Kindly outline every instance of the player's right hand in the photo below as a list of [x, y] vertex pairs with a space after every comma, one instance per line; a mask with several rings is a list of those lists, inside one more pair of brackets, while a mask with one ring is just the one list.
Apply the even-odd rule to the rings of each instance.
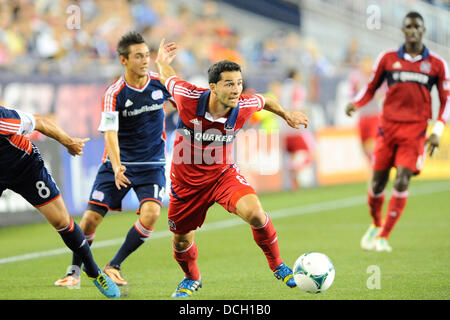
[[74, 156], [78, 155], [79, 156], [83, 154], [83, 151], [82, 151], [85, 145], [85, 141], [86, 142], [90, 140], [90, 138], [71, 138], [71, 142], [65, 145], [70, 155]]
[[126, 167], [122, 165], [120, 165], [115, 171], [114, 169], [115, 177], [115, 183], [118, 190], [121, 190], [121, 186], [125, 188], [129, 186], [127, 185], [131, 184], [130, 180], [125, 176]]
[[346, 108], [345, 112], [347, 116], [351, 117], [356, 110], [357, 110], [357, 106], [355, 104], [351, 103], [349, 103], [346, 107]]

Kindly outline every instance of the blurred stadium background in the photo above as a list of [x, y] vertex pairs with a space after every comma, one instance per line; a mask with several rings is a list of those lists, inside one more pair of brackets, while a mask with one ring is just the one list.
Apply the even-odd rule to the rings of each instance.
[[[424, 43], [450, 63], [450, 1], [397, 0], [393, 1], [337, 0], [222, 0], [218, 1], [196, 0], [78, 0], [0, 0], [0, 100], [2, 105], [51, 116], [71, 135], [91, 138], [82, 157], [71, 158], [57, 143], [38, 134], [31, 137], [42, 153], [62, 193], [71, 214], [79, 215], [84, 212], [90, 189], [103, 153], [103, 137], [97, 130], [100, 117], [100, 100], [107, 85], [123, 72], [115, 51], [120, 36], [130, 30], [136, 30], [144, 34], [153, 54], [162, 37], [179, 43], [180, 51], [174, 65], [176, 71], [188, 80], [200, 84], [205, 84], [206, 70], [210, 64], [223, 59], [229, 59], [242, 64], [246, 90], [269, 93], [278, 98], [285, 107], [303, 110], [310, 117], [310, 128], [301, 131], [303, 142], [295, 155], [286, 149], [286, 138], [292, 134], [279, 119], [262, 112], [252, 119], [236, 143], [248, 144], [236, 154], [238, 165], [258, 192], [265, 193], [345, 183], [367, 181], [370, 171], [368, 162], [362, 150], [357, 128], [358, 117], [349, 118], [344, 115], [345, 105], [354, 93], [352, 77], [367, 68], [381, 51], [399, 46], [404, 40], [400, 28], [403, 17], [408, 11], [416, 10], [424, 16], [426, 29]], [[44, 219], [19, 196], [7, 190], [0, 198], [0, 226], [23, 224]], [[425, 169], [419, 179], [450, 179], [450, 131], [448, 127], [442, 138], [439, 152], [432, 158], [426, 160]], [[174, 112], [167, 117], [168, 153], [170, 157], [171, 139], [177, 116]], [[124, 203], [124, 210], [137, 208], [137, 201], [131, 193]], [[434, 115], [438, 107], [437, 95], [434, 90]]]

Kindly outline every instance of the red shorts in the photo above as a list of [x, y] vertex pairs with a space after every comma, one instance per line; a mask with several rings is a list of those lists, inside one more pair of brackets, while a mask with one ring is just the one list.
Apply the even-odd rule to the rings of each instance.
[[381, 120], [375, 144], [373, 169], [379, 171], [384, 171], [392, 167], [402, 166], [411, 170], [417, 174], [421, 171], [425, 157], [425, 146], [427, 122], [393, 122]]
[[294, 153], [300, 150], [308, 150], [308, 147], [302, 135], [300, 134], [289, 134], [291, 135], [286, 135], [285, 140], [286, 148], [289, 153]]
[[361, 140], [363, 144], [369, 139], [375, 139], [376, 136], [378, 131], [377, 129], [378, 127], [378, 115], [373, 115], [375, 116], [362, 117], [360, 118], [359, 123], [359, 131]]
[[173, 233], [180, 234], [185, 234], [202, 226], [206, 216], [207, 210], [216, 202], [232, 213], [236, 213], [236, 204], [239, 199], [245, 195], [255, 193], [254, 189], [249, 185], [244, 176], [238, 173], [236, 166], [232, 165], [229, 169], [224, 172], [216, 181], [201, 188], [194, 188], [184, 185], [172, 183], [170, 195], [168, 214], [168, 221], [170, 229]]

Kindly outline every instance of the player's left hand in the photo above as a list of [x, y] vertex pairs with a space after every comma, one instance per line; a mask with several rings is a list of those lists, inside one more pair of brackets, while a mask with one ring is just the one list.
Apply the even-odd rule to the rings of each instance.
[[294, 111], [288, 110], [285, 115], [285, 119], [288, 125], [292, 127], [292, 128], [299, 129], [301, 124], [302, 125], [306, 128], [308, 127], [308, 119], [306, 115], [300, 111]]
[[171, 63], [174, 59], [176, 55], [178, 47], [176, 43], [175, 42], [171, 42], [167, 44], [165, 44], [165, 39], [163, 38], [160, 43], [159, 48], [157, 55], [157, 57], [155, 60], [156, 63], [161, 63], [170, 65]]
[[436, 134], [432, 133], [426, 140], [426, 145], [428, 149], [429, 156], [431, 157], [438, 148], [439, 144], [439, 138]]
[[86, 142], [90, 140], [90, 138], [71, 138], [71, 139], [70, 143], [66, 144], [65, 146], [70, 154], [74, 156], [83, 154], [83, 151], [82, 151], [85, 145], [85, 141]]

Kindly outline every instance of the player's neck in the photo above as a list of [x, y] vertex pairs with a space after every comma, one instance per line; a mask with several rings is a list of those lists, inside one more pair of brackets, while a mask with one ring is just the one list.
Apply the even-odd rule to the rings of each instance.
[[126, 72], [124, 76], [126, 82], [133, 87], [137, 88], [141, 88], [144, 87], [144, 86], [148, 80], [148, 75], [142, 76], [140, 76], [136, 74], [130, 72]]
[[410, 43], [406, 42], [405, 45], [405, 52], [407, 53], [413, 58], [416, 56], [421, 54], [423, 49], [423, 44], [422, 42]]
[[211, 95], [209, 99], [208, 108], [208, 112], [210, 113], [214, 120], [224, 117], [228, 114], [231, 109], [230, 107], [227, 107], [223, 105], [220, 101], [216, 99]]

